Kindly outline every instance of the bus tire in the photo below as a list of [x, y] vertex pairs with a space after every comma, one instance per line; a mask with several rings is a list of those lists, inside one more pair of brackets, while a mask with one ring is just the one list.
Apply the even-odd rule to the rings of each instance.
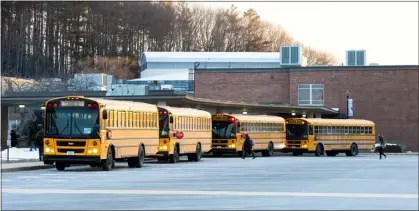
[[102, 169], [105, 171], [109, 171], [111, 170], [113, 165], [114, 165], [113, 157], [113, 153], [111, 145], [110, 147], [109, 145], [107, 153], [107, 157], [102, 163]]
[[354, 156], [358, 155], [358, 148], [356, 144], [354, 143], [352, 143], [350, 148], [349, 152], [346, 152], [346, 155], [349, 156]]
[[202, 154], [201, 144], [199, 143], [197, 143], [196, 150], [197, 151], [193, 154], [188, 154], [188, 161], [193, 161], [197, 162], [201, 160]]
[[144, 149], [142, 145], [139, 145], [138, 152], [138, 156], [139, 157], [135, 158], [135, 167], [138, 168], [142, 168], [144, 166], [144, 162], [145, 156]]
[[64, 163], [58, 162], [57, 161], [55, 165], [57, 170], [60, 171], [64, 171], [66, 167], [66, 164]]
[[323, 145], [321, 144], [317, 144], [315, 152], [315, 156], [320, 156], [324, 154], [323, 149]]
[[169, 156], [169, 162], [171, 163], [175, 163], [179, 161], [179, 149], [178, 144], [176, 144], [174, 145], [173, 154]]
[[268, 152], [268, 157], [274, 156], [275, 150], [274, 151], [274, 146], [272, 142], [270, 142], [268, 146], [268, 150], [267, 154]]

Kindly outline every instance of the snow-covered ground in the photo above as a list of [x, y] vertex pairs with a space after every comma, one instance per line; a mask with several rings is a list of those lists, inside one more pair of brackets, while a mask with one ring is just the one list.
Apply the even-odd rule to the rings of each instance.
[[[12, 161], [20, 160], [33, 159], [39, 159], [39, 152], [34, 150], [30, 151], [30, 148], [9, 148], [9, 160]], [[2, 156], [2, 160], [7, 160], [7, 149], [1, 151]]]

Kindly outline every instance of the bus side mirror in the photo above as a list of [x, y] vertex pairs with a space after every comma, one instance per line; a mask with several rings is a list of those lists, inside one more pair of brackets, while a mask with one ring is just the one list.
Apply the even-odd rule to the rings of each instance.
[[174, 122], [173, 116], [170, 116], [169, 118], [169, 122], [172, 123]]
[[103, 110], [102, 117], [104, 120], [108, 119], [107, 111], [105, 110]]

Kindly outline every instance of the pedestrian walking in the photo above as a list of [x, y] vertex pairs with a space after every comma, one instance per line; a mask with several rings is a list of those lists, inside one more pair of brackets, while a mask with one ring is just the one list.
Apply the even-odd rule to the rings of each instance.
[[247, 133], [244, 133], [243, 136], [245, 139], [244, 143], [243, 144], [242, 159], [245, 159], [247, 155], [247, 154], [251, 154], [253, 157], [254, 160], [256, 158], [254, 153], [252, 149], [254, 144], [254, 141], [252, 140], [251, 139]]
[[43, 128], [41, 124], [39, 124], [38, 127], [38, 131], [36, 135], [36, 145], [38, 146], [39, 150], [38, 149], [39, 153], [39, 161], [42, 161], [43, 159], [43, 153], [44, 145], [43, 141], [44, 133]]
[[18, 139], [18, 135], [16, 134], [15, 130], [11, 130], [10, 134], [11, 140], [11, 147], [17, 147], [18, 140], [16, 139]]
[[385, 146], [385, 144], [383, 136], [380, 134], [379, 135], [379, 140], [380, 144], [379, 151], [380, 161], [382, 158], [383, 155], [386, 159], [386, 156], [384, 152]]

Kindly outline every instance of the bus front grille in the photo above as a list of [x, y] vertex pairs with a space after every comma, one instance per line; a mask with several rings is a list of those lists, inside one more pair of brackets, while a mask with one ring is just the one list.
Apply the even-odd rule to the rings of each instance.
[[84, 153], [84, 149], [58, 149], [57, 151], [60, 153], [67, 153], [67, 151], [73, 151], [75, 153]]
[[86, 145], [86, 141], [63, 141], [57, 140], [57, 146], [71, 146], [84, 147]]
[[288, 148], [289, 147], [300, 147], [301, 145], [301, 141], [287, 141]]
[[212, 140], [212, 146], [213, 148], [222, 147], [228, 147], [228, 140]]

